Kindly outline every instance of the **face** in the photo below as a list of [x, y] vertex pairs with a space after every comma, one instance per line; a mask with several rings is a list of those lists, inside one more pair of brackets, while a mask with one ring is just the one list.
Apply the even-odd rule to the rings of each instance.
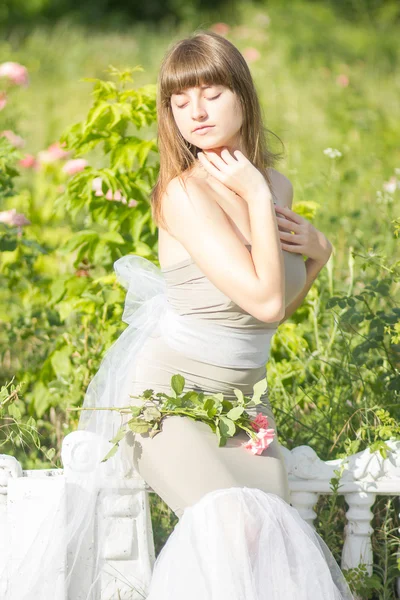
[[[228, 88], [222, 85], [204, 85], [183, 90], [171, 96], [171, 108], [178, 128], [185, 140], [204, 150], [214, 150], [218, 148], [227, 147], [231, 149], [240, 149], [240, 128], [242, 124], [242, 111], [236, 95]], [[203, 129], [195, 129], [201, 126], [208, 126]]]

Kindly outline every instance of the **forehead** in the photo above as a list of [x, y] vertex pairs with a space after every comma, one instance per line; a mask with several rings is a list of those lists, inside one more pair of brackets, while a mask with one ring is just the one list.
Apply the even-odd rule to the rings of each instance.
[[191, 90], [196, 90], [200, 91], [219, 86], [221, 84], [206, 84], [202, 85], [196, 86], [186, 88], [181, 90], [175, 91], [172, 95], [176, 96], [180, 96], [186, 94]]

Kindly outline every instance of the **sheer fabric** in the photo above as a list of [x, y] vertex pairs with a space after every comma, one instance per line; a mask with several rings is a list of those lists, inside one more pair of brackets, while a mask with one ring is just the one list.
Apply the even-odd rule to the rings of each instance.
[[147, 600], [220, 600], [354, 600], [343, 575], [328, 547], [319, 535], [303, 520], [298, 511], [275, 494], [249, 487], [233, 487], [209, 492], [195, 504], [187, 508], [158, 557], [154, 566], [153, 575]]
[[[252, 488], [231, 488], [207, 494], [202, 500], [186, 510], [156, 561], [149, 600], [201, 600], [282, 600], [350, 600], [352, 596], [338, 565], [324, 542], [288, 503], [277, 496]], [[118, 411], [98, 410], [81, 411], [78, 429], [86, 433], [87, 443], [80, 449], [64, 447], [63, 464], [75, 459], [72, 452], [81, 452], [79, 458], [80, 470], [74, 470], [68, 491], [67, 526], [63, 536], [48, 536], [49, 543], [45, 546], [41, 537], [42, 527], [49, 531], [60, 505], [48, 510], [42, 523], [36, 523], [37, 539], [33, 538], [29, 552], [10, 564], [5, 565], [0, 576], [4, 579], [7, 571], [10, 584], [5, 596], [6, 600], [30, 600], [44, 597], [43, 592], [47, 566], [68, 547], [65, 582], [69, 600], [100, 600], [100, 575], [108, 567], [101, 552], [108, 532], [106, 525], [95, 530], [95, 515], [100, 523], [106, 522], [98, 496], [105, 480], [115, 477], [119, 484], [132, 474], [132, 464], [127, 445], [122, 440], [118, 452], [106, 462], [100, 462], [112, 446], [110, 442], [123, 422]], [[134, 372], [135, 361], [146, 340], [157, 327], [171, 346], [205, 362], [230, 366], [245, 365], [250, 368], [264, 364], [268, 359], [271, 338], [275, 330], [252, 330], [248, 334], [214, 324], [207, 327], [207, 344], [204, 335], [204, 327], [171, 311], [167, 301], [166, 283], [159, 268], [140, 256], [127, 255], [114, 263], [117, 279], [127, 289], [123, 320], [129, 325], [106, 353], [98, 371], [88, 387], [83, 404], [84, 409], [129, 406], [129, 390], [132, 384], [125, 375]], [[89, 565], [86, 559], [91, 548]]]

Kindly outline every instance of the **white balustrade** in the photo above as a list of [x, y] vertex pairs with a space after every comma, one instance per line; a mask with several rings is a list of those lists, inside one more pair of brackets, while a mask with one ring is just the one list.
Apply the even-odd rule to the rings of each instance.
[[[367, 449], [344, 459], [322, 461], [310, 446], [299, 446], [290, 451], [281, 446], [288, 473], [292, 504], [309, 524], [314, 528], [315, 508], [319, 495], [332, 493], [330, 481], [343, 464], [344, 468], [340, 481], [338, 493], [343, 495], [348, 506], [341, 565], [344, 570], [365, 562], [368, 572], [372, 572], [371, 522], [373, 504], [377, 495], [400, 495], [400, 441], [390, 440], [388, 444], [391, 450], [385, 460], [379, 453], [372, 453]], [[76, 431], [64, 437], [62, 453], [63, 469], [23, 470], [19, 462], [11, 456], [0, 454], [0, 565], [15, 562], [31, 547], [51, 547], [51, 540], [62, 535], [66, 520], [69, 486], [74, 485], [74, 472], [85, 470], [85, 461], [90, 460], [90, 455], [85, 448], [86, 441], [85, 432]], [[111, 524], [103, 552], [109, 563], [99, 583], [98, 600], [118, 600], [126, 598], [137, 600], [145, 598], [155, 560], [154, 544], [148, 493], [152, 489], [136, 473], [129, 481], [129, 488], [114, 481], [106, 481], [98, 500], [104, 503], [106, 518]], [[69, 599], [63, 584], [67, 562], [72, 558], [64, 547], [54, 561], [43, 569], [43, 588], [41, 600], [79, 600], [79, 569], [72, 583]], [[12, 596], [12, 583], [4, 577], [0, 582], [0, 599], [20, 600]], [[46, 527], [38, 529], [34, 524], [42, 522], [49, 504], [60, 506]], [[91, 539], [87, 541], [87, 559], [79, 566], [83, 569], [89, 568], [91, 560], [91, 545], [97, 534], [92, 531]], [[104, 527], [106, 523], [96, 523], [96, 527]], [[138, 590], [137, 595], [132, 595], [132, 589]], [[397, 586], [400, 593], [400, 577]]]

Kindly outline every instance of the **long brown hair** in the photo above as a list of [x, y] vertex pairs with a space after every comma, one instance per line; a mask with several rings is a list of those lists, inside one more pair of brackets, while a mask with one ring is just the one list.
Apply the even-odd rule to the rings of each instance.
[[187, 142], [178, 129], [172, 112], [170, 99], [172, 94], [187, 88], [203, 85], [223, 85], [236, 93], [242, 110], [243, 120], [240, 132], [245, 156], [262, 172], [268, 183], [272, 187], [268, 170], [281, 155], [273, 153], [267, 146], [267, 137], [270, 131], [264, 126], [262, 112], [257, 93], [249, 68], [242, 54], [232, 43], [222, 36], [212, 31], [198, 31], [190, 36], [175, 43], [167, 52], [162, 62], [157, 83], [157, 113], [158, 129], [157, 136], [160, 159], [160, 167], [158, 179], [151, 193], [151, 201], [152, 217], [156, 224], [168, 229], [162, 214], [161, 200], [168, 184], [173, 178], [180, 175], [194, 165], [199, 148]]

